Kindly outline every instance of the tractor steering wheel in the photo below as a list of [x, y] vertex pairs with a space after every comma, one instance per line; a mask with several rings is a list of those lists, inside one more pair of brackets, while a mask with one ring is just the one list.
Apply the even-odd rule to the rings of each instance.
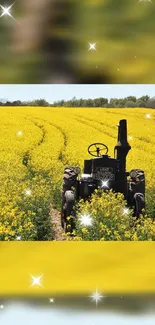
[[[95, 143], [91, 144], [88, 148], [88, 153], [92, 156], [97, 157], [102, 156], [101, 151], [106, 150], [105, 154], [109, 153], [108, 152], [108, 148], [105, 144], [99, 143]], [[95, 150], [91, 150], [93, 149], [93, 146]]]

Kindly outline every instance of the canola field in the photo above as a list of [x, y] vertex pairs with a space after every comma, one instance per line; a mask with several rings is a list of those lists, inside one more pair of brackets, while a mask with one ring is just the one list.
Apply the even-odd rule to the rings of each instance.
[[53, 234], [50, 215], [51, 204], [53, 203], [59, 210], [61, 205], [60, 199], [63, 174], [64, 167], [71, 165], [78, 165], [83, 169], [83, 161], [90, 157], [87, 151], [88, 146], [92, 143], [97, 142], [105, 143], [109, 148], [109, 155], [113, 157], [114, 147], [117, 142], [117, 125], [120, 119], [126, 118], [128, 122], [128, 139], [132, 148], [127, 157], [127, 170], [129, 171], [133, 168], [139, 168], [145, 170], [146, 180], [146, 186], [147, 208], [150, 215], [154, 217], [155, 172], [154, 154], [155, 148], [155, 111], [152, 109], [145, 109], [141, 108], [131, 109], [79, 108], [50, 108], [16, 107], [1, 107], [0, 112], [0, 240], [53, 240]]

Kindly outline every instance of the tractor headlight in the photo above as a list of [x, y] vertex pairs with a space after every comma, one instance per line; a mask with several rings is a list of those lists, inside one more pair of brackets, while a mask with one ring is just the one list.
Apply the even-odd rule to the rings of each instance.
[[92, 179], [92, 178], [91, 174], [82, 174], [81, 177], [82, 180], [88, 180]]

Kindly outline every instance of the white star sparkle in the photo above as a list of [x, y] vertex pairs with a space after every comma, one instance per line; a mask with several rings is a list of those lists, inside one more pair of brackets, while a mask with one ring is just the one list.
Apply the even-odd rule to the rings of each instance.
[[25, 190], [25, 195], [30, 196], [32, 192], [30, 191], [32, 190], [27, 189], [29, 190]]
[[16, 239], [18, 241], [22, 240], [21, 239], [21, 236], [17, 236]]
[[96, 307], [98, 303], [98, 302], [102, 300], [102, 298], [106, 297], [104, 296], [102, 296], [97, 290], [96, 288], [96, 292], [93, 293], [92, 296], [89, 297], [93, 299], [91, 300], [96, 302]]
[[92, 50], [96, 50], [96, 43], [89, 43], [89, 51]]
[[41, 285], [41, 280], [43, 276], [44, 275], [38, 276], [40, 277], [35, 277], [31, 275], [31, 277], [33, 281], [31, 285], [31, 287], [34, 286], [39, 286], [43, 287], [42, 283]]
[[108, 180], [106, 181], [102, 181], [102, 188], [108, 188]]
[[0, 18], [4, 16], [10, 16], [13, 20], [17, 22], [15, 18], [11, 15], [10, 11], [12, 7], [15, 3], [16, 1], [10, 6], [8, 7], [7, 8], [2, 6], [1, 4], [0, 7], [2, 10], [3, 11], [1, 15], [0, 14]]
[[84, 226], [91, 226], [92, 224], [92, 217], [91, 219], [90, 215], [84, 214], [85, 215], [81, 215], [80, 219], [78, 220], [80, 220], [80, 224]]
[[123, 214], [127, 214], [126, 215], [129, 213], [129, 209], [125, 208], [123, 210]]
[[49, 299], [50, 303], [54, 303], [54, 298], [51, 298]]
[[4, 305], [0, 305], [0, 309], [3, 309], [4, 307]]
[[151, 118], [151, 114], [146, 114], [146, 118], [149, 119]]
[[134, 138], [131, 136], [130, 135], [128, 139], [131, 140]]
[[23, 132], [22, 131], [18, 131], [17, 134], [18, 136], [22, 136], [23, 134]]

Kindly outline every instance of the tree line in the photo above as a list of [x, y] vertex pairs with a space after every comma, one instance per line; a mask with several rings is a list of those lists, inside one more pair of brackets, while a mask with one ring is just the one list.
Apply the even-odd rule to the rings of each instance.
[[139, 98], [138, 98], [134, 96], [130, 96], [123, 98], [111, 98], [109, 101], [107, 98], [99, 97], [101, 98], [89, 99], [78, 99], [74, 97], [70, 100], [64, 101], [66, 100], [61, 100], [54, 102], [52, 106], [57, 107], [97, 107], [116, 108], [131, 108], [138, 107], [155, 108], [155, 97], [151, 98], [147, 95]]
[[146, 95], [139, 98], [138, 98], [134, 96], [130, 96], [123, 98], [111, 98], [109, 101], [108, 99], [103, 97], [92, 99], [84, 99], [82, 98], [78, 99], [74, 97], [70, 100], [62, 100], [56, 101], [52, 104], [48, 102], [44, 99], [39, 99], [31, 101], [22, 101], [18, 100], [14, 101], [5, 101], [5, 102], [0, 100], [0, 106], [27, 106], [40, 107], [38, 106], [45, 107], [96, 107], [117, 108], [131, 108], [138, 107], [155, 108], [155, 97], [150, 98], [148, 95]]

